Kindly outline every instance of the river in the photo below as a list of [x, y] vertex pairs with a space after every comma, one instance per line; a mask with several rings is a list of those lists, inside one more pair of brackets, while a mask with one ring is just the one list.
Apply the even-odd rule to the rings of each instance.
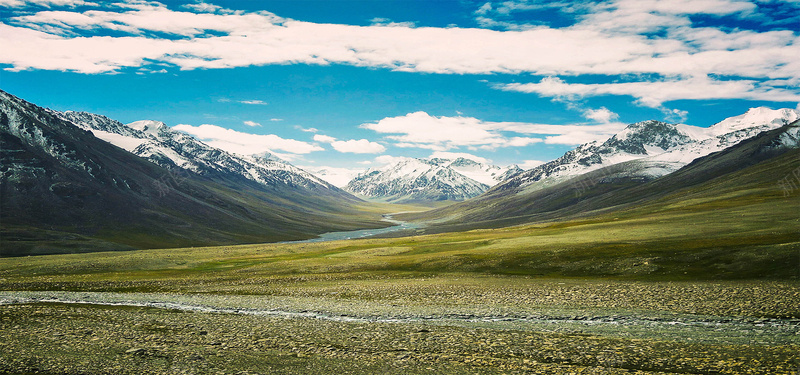
[[397, 213], [384, 214], [382, 220], [383, 221], [391, 223], [395, 225], [389, 227], [373, 229], [366, 229], [350, 231], [330, 232], [324, 233], [315, 238], [304, 240], [281, 242], [284, 243], [306, 243], [332, 241], [363, 238], [404, 230], [423, 228], [424, 224], [412, 223], [394, 219], [393, 216], [397, 214], [406, 213], [408, 212], [395, 212]]

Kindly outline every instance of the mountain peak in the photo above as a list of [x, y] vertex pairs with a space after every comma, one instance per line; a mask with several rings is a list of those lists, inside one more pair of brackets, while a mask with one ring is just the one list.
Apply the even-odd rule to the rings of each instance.
[[640, 155], [648, 155], [656, 152], [666, 150], [689, 141], [690, 136], [681, 131], [677, 125], [653, 120], [649, 120], [628, 125], [627, 127], [603, 143], [602, 147], [607, 148], [609, 152], [616, 151], [622, 151], [629, 154]]
[[404, 157], [380, 168], [372, 168], [354, 178], [345, 188], [349, 191], [373, 198], [396, 202], [430, 201], [443, 200], [464, 200], [481, 194], [491, 186], [521, 171], [515, 166], [504, 168], [486, 164], [462, 157], [421, 159]]
[[595, 170], [617, 164], [636, 161], [637, 165], [627, 164], [629, 176], [646, 179], [650, 179], [668, 174], [698, 158], [730, 147], [742, 141], [753, 137], [764, 131], [772, 130], [793, 122], [800, 118], [800, 111], [788, 108], [775, 110], [765, 107], [750, 108], [745, 114], [728, 118], [708, 128], [679, 124], [673, 124], [652, 120], [638, 122], [630, 125], [602, 143], [595, 141], [581, 145], [559, 158], [526, 171], [509, 180], [497, 189], [521, 186], [536, 186], [532, 188], [538, 188]]
[[719, 135], [750, 128], [767, 126], [771, 128], [782, 126], [795, 121], [800, 118], [800, 111], [793, 109], [786, 108], [774, 110], [767, 107], [756, 107], [751, 109], [741, 115], [730, 117], [711, 126], [709, 129], [713, 135]]
[[169, 127], [164, 123], [159, 121], [147, 120], [139, 120], [126, 125], [131, 128], [157, 137], [159, 133], [163, 130], [169, 130]]

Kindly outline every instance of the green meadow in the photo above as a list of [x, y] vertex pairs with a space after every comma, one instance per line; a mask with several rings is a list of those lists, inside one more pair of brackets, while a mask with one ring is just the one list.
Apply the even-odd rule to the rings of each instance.
[[[714, 185], [677, 193], [639, 205], [562, 220], [543, 221], [509, 227], [437, 233], [436, 222], [417, 230], [413, 236], [302, 243], [280, 243], [0, 258], [0, 346], [0, 373], [81, 374], [369, 374], [374, 373], [485, 374], [794, 374], [800, 364], [800, 194], [789, 194], [768, 181], [734, 189]], [[368, 206], [370, 213], [420, 210], [416, 207]]]

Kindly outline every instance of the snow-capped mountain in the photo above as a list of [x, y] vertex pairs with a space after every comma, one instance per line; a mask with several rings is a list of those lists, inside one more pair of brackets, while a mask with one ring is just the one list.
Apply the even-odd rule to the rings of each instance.
[[4, 235], [0, 256], [119, 250], [281, 241], [311, 238], [321, 233], [387, 226], [378, 214], [366, 213], [353, 206], [362, 201], [340, 189], [332, 187], [269, 155], [244, 157], [217, 150], [157, 122], [141, 122], [125, 125], [102, 116], [76, 112], [60, 113], [40, 107], [0, 90], [0, 221]]
[[728, 118], [708, 128], [703, 128], [684, 125], [677, 125], [685, 132], [691, 135], [693, 141], [649, 158], [645, 160], [656, 162], [668, 162], [675, 163], [678, 168], [683, 166], [700, 157], [723, 150], [739, 143], [744, 140], [749, 139], [765, 131], [775, 129], [800, 119], [800, 111], [792, 109], [782, 109], [774, 110], [764, 107], [752, 108], [745, 113], [741, 115]]
[[509, 178], [523, 171], [522, 169], [515, 165], [504, 167], [488, 164], [461, 157], [454, 160], [444, 159], [434, 159], [439, 161], [450, 168], [463, 175], [481, 183], [492, 186]]
[[101, 115], [73, 111], [60, 112], [52, 111], [55, 115], [93, 133], [97, 137], [168, 169], [179, 167], [203, 176], [226, 175], [232, 177], [241, 177], [266, 186], [287, 185], [316, 191], [339, 190], [321, 179], [269, 154], [247, 156], [230, 153], [210, 146], [186, 134], [172, 129], [162, 122], [148, 120], [138, 121], [126, 125]]
[[516, 166], [504, 168], [485, 164], [463, 158], [458, 158], [454, 160], [438, 158], [429, 159], [401, 158], [394, 162], [381, 168], [372, 168], [360, 174], [348, 183], [344, 190], [367, 197], [393, 202], [433, 201], [452, 200], [458, 201], [468, 199], [479, 195], [508, 175], [522, 171]]
[[306, 166], [305, 165], [300, 168], [313, 174], [323, 180], [339, 188], [344, 188], [348, 183], [359, 175], [364, 169], [357, 169], [334, 167]]
[[710, 127], [705, 128], [681, 124], [672, 124], [656, 121], [647, 121], [635, 123], [603, 142], [595, 141], [581, 145], [557, 159], [521, 173], [496, 188], [503, 190], [514, 187], [528, 187], [532, 189], [547, 187], [573, 177], [606, 167], [625, 163], [627, 170], [623, 172], [628, 177], [639, 177], [645, 179], [651, 179], [672, 173], [696, 159], [727, 148], [753, 137], [764, 131], [771, 130], [790, 123], [800, 118], [800, 111], [789, 109], [774, 110], [763, 107], [749, 109], [745, 114], [726, 119]]

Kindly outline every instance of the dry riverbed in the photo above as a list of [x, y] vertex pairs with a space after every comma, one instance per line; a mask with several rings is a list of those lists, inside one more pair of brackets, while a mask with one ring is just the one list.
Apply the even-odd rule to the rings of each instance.
[[[671, 283], [507, 278], [468, 278], [442, 277], [430, 279], [341, 280], [265, 283], [242, 294], [243, 286], [218, 284], [220, 291], [209, 287], [174, 285], [159, 293], [88, 291], [0, 291], [0, 373], [91, 374], [272, 374], [422, 373], [471, 374], [533, 373], [566, 374], [793, 374], [800, 365], [800, 289], [796, 283], [780, 282]], [[81, 289], [110, 289], [96, 284]]]

